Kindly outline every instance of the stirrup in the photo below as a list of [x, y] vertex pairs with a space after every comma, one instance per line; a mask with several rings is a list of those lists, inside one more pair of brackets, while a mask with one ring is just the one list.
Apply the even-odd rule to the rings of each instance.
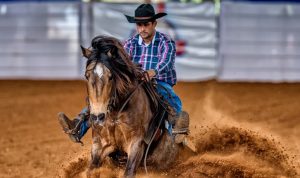
[[184, 134], [188, 135], [189, 133], [189, 128], [188, 127], [186, 128], [173, 128], [172, 130], [172, 134]]
[[72, 141], [76, 143], [80, 143], [82, 147], [84, 145], [82, 141], [80, 139], [78, 135], [79, 131], [80, 131], [80, 127], [83, 122], [83, 119], [80, 119], [73, 129], [71, 129], [66, 132], [69, 136]]
[[83, 119], [80, 119], [76, 124], [74, 128], [66, 131], [67, 135], [68, 134], [76, 135], [80, 130], [80, 127], [83, 122]]
[[[83, 144], [79, 137], [80, 127], [83, 121], [83, 119], [80, 119], [70, 120], [62, 113], [60, 113], [58, 119], [59, 117], [59, 122], [63, 128], [63, 131], [68, 135], [71, 140], [72, 141], [76, 143], [81, 143], [82, 146]], [[74, 125], [76, 126], [72, 127], [74, 128], [70, 127], [70, 122], [75, 122]]]

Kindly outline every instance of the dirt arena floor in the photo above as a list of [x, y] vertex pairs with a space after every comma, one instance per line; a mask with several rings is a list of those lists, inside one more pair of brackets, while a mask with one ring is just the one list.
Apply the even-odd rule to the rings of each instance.
[[[183, 158], [167, 171], [159, 171], [151, 170], [149, 175], [145, 175], [143, 168], [138, 169], [137, 177], [159, 177], [163, 178], [182, 177], [260, 177], [300, 177], [300, 84], [268, 84], [246, 83], [219, 83], [215, 81], [194, 83], [179, 83], [174, 89], [182, 99], [184, 109], [190, 113], [191, 122], [190, 127], [190, 134], [197, 146], [199, 153], [189, 156], [181, 154]], [[85, 177], [85, 171], [90, 159], [89, 152], [91, 145], [91, 132], [83, 139], [84, 146], [72, 143], [62, 131], [57, 121], [57, 113], [62, 111], [73, 118], [85, 105], [86, 90], [84, 81], [15, 81], [0, 81], [0, 111], [1, 115], [0, 134], [0, 178], [25, 177]], [[101, 168], [101, 177], [113, 178], [122, 176], [123, 169]]]

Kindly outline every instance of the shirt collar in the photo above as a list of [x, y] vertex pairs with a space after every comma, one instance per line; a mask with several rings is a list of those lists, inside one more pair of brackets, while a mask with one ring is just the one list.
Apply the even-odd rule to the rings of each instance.
[[[139, 34], [138, 36], [138, 44], [141, 45], [142, 45], [143, 40]], [[152, 42], [153, 44], [155, 40], [157, 35], [157, 33], [155, 30], [155, 34], [152, 40]]]

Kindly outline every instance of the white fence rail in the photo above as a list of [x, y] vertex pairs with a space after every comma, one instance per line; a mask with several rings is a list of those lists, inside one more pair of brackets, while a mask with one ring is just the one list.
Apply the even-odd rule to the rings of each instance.
[[[223, 1], [221, 9], [220, 23], [216, 23], [217, 17], [214, 12], [214, 5], [210, 3], [194, 4], [167, 3], [164, 9], [169, 15], [159, 21], [158, 30], [167, 33], [181, 45], [178, 49], [182, 50], [176, 58], [176, 66], [179, 80], [186, 81], [204, 80], [213, 78], [223, 81], [300, 82], [300, 76], [300, 15], [300, 4], [235, 2]], [[134, 31], [134, 24], [128, 24], [123, 14], [132, 15], [138, 4], [120, 4], [98, 3], [92, 4], [68, 2], [18, 3], [2, 3], [0, 5], [0, 79], [14, 78], [39, 79], [75, 79], [82, 78], [84, 62], [81, 58], [79, 45], [88, 46], [93, 36], [101, 34], [112, 35], [122, 40], [128, 38]], [[156, 10], [160, 9], [155, 4]]]
[[261, 81], [284, 82], [291, 82], [300, 81], [300, 4], [277, 3], [275, 4], [268, 3], [230, 2], [224, 2], [222, 5], [220, 32], [219, 68], [218, 79], [224, 81]]
[[[90, 4], [70, 3], [33, 3], [4, 3], [0, 4], [0, 53], [1, 58], [0, 67], [0, 78], [45, 78], [56, 79], [81, 78], [83, 69], [84, 60], [80, 60], [79, 44], [88, 46], [92, 37], [101, 34], [108, 35], [112, 35], [122, 40], [128, 39], [133, 32], [135, 28], [133, 24], [129, 24], [123, 14], [125, 13], [132, 15], [138, 4], [121, 4], [99, 3]], [[173, 3], [168, 3], [165, 9], [169, 15], [166, 18], [159, 20], [158, 29], [170, 35], [179, 44], [178, 51], [181, 50], [178, 54], [176, 64], [179, 80], [202, 80], [210, 78], [215, 78], [216, 72], [216, 24], [213, 4], [207, 3], [201, 5]]]
[[0, 3], [0, 78], [29, 78], [53, 79], [62, 78], [66, 79], [73, 78], [78, 78], [79, 72], [79, 66], [78, 62], [79, 54], [79, 18], [78, 13], [79, 7], [79, 3], [44, 3], [29, 2], [25, 3]]

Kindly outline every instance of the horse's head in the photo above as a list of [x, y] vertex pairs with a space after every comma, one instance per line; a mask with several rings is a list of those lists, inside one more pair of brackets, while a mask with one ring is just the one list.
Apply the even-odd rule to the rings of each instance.
[[96, 118], [103, 113], [106, 113], [110, 95], [112, 84], [111, 80], [112, 74], [107, 66], [105, 66], [103, 62], [100, 61], [103, 60], [107, 60], [107, 56], [104, 52], [102, 55], [101, 53], [99, 57], [95, 58], [95, 52], [92, 48], [88, 49], [86, 49], [82, 47], [82, 50], [83, 54], [88, 60], [86, 64], [85, 77], [87, 81], [88, 103], [89, 101], [90, 112], [91, 116], [96, 116]]
[[98, 36], [92, 40], [91, 47], [88, 49], [82, 47], [83, 56], [87, 58], [85, 76], [87, 80], [87, 88], [89, 97], [90, 113], [96, 117], [102, 113], [106, 113], [109, 107], [113, 109], [117, 108], [119, 104], [122, 100], [128, 93], [131, 89], [135, 87], [138, 79], [141, 74], [141, 72], [133, 63], [123, 48], [122, 44], [116, 39], [112, 37]]

